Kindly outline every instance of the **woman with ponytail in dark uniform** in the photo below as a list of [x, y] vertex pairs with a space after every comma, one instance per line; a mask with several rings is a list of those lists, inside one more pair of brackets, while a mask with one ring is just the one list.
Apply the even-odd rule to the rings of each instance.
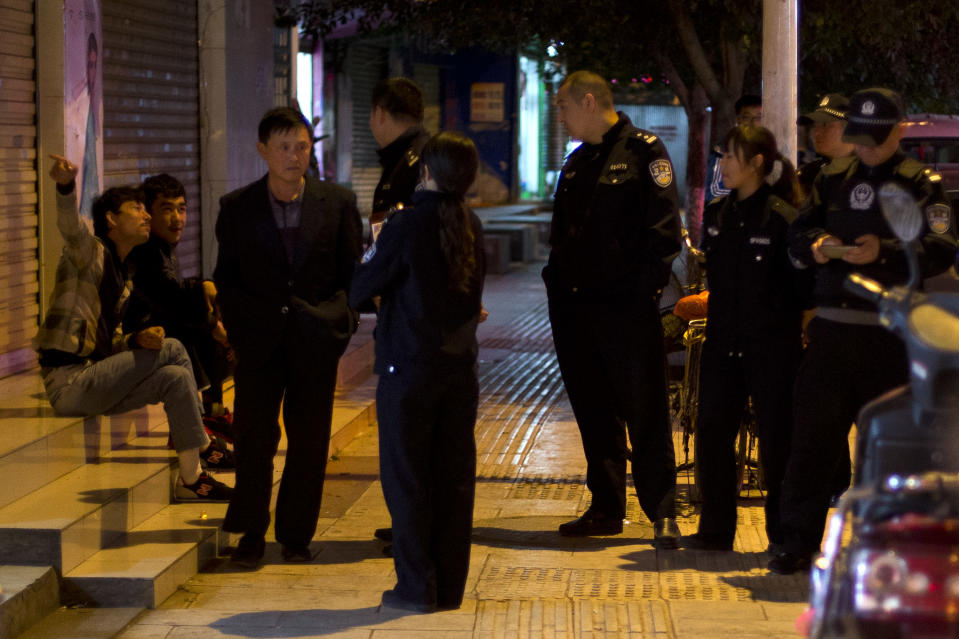
[[699, 418], [696, 435], [696, 462], [700, 470], [702, 509], [697, 533], [683, 540], [684, 547], [705, 550], [732, 551], [735, 533], [738, 490], [735, 444], [748, 398], [752, 399], [766, 484], [766, 530], [770, 545], [783, 544], [778, 504], [791, 438], [792, 387], [801, 351], [801, 320], [804, 301], [802, 275], [793, 268], [787, 253], [787, 228], [797, 215], [799, 187], [793, 166], [778, 153], [774, 135], [762, 126], [735, 127], [727, 134], [721, 165], [724, 183], [732, 192], [711, 202], [704, 211], [700, 244], [705, 252], [709, 292], [706, 338], [702, 353]]
[[381, 482], [392, 521], [396, 587], [383, 593], [383, 606], [419, 612], [457, 608], [462, 602], [469, 564], [476, 458], [474, 431], [478, 401], [476, 328], [479, 320], [485, 267], [481, 223], [463, 199], [475, 178], [479, 158], [474, 143], [460, 133], [444, 132], [432, 137], [423, 149], [420, 189], [413, 195], [413, 206], [388, 218], [354, 275], [349, 299], [353, 308], [380, 297], [376, 335], [375, 371], [380, 376], [377, 391]]

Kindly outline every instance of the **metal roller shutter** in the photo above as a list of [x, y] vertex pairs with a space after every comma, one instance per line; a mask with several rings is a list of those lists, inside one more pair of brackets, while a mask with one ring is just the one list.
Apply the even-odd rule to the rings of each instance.
[[352, 45], [349, 50], [346, 63], [346, 72], [351, 80], [352, 94], [353, 146], [351, 150], [343, 149], [339, 152], [352, 152], [352, 188], [357, 195], [358, 207], [362, 217], [366, 218], [370, 213], [373, 195], [382, 171], [376, 151], [378, 146], [369, 129], [369, 122], [372, 91], [378, 81], [386, 77], [387, 65], [387, 49], [383, 47], [363, 45]]
[[34, 367], [36, 360], [31, 343], [38, 324], [38, 223], [37, 208], [35, 64], [34, 49], [34, 8], [32, 0], [0, 0], [0, 237], [4, 243], [0, 255], [0, 377]]
[[197, 0], [103, 0], [104, 187], [135, 183], [150, 175], [168, 172], [185, 185], [188, 203], [187, 225], [177, 252], [182, 276], [199, 275], [201, 270], [200, 199]]

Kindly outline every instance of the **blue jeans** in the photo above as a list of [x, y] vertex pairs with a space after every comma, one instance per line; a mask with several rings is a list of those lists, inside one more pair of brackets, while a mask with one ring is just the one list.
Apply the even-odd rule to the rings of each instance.
[[115, 414], [162, 402], [168, 419], [170, 433], [177, 452], [198, 448], [204, 450], [210, 441], [203, 427], [200, 402], [190, 360], [183, 345], [175, 339], [166, 338], [160, 350], [138, 349], [120, 352], [99, 361], [42, 369], [43, 380], [48, 398], [54, 409], [61, 415], [87, 416]]

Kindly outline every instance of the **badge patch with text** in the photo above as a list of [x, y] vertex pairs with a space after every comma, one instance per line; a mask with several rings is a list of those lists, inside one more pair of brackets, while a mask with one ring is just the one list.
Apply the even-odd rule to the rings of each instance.
[[650, 163], [649, 170], [654, 182], [660, 187], [665, 188], [671, 184], [673, 179], [673, 172], [671, 164], [668, 160], [663, 159], [659, 159]]
[[943, 234], [949, 231], [951, 227], [951, 207], [943, 203], [939, 203], [928, 206], [925, 210], [927, 221], [931, 230], [938, 234]]

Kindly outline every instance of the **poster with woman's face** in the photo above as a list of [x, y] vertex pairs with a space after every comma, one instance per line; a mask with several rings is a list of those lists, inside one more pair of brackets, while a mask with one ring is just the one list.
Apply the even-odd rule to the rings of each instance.
[[64, 28], [65, 136], [64, 151], [67, 158], [81, 168], [77, 178], [77, 188], [81, 214], [90, 219], [93, 199], [101, 192], [103, 159], [102, 133], [102, 38], [99, 0], [64, 0]]

